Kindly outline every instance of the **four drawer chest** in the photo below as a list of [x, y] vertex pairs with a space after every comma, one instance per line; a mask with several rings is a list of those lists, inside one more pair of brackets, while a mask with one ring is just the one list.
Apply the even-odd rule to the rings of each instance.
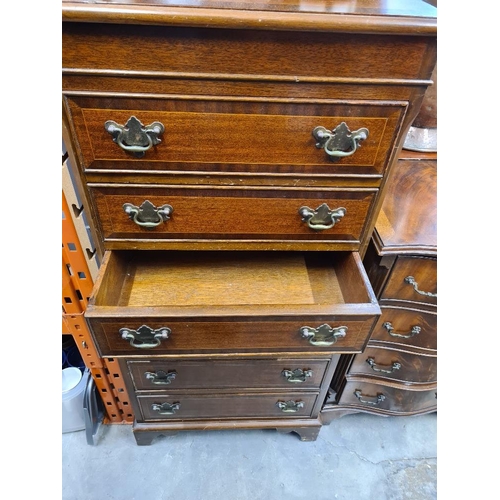
[[413, 415], [431, 412], [437, 410], [437, 154], [403, 151], [390, 181], [388, 189], [364, 263], [381, 307], [382, 314], [371, 334], [367, 347], [362, 354], [342, 356], [332, 383], [332, 390], [323, 410], [323, 420], [327, 421], [345, 414], [361, 411], [385, 415]]
[[436, 57], [436, 9], [424, 1], [397, 2], [391, 8], [381, 1], [354, 2], [236, 2], [151, 0], [102, 2], [63, 1], [63, 137], [76, 172], [75, 181], [90, 211], [92, 232], [103, 261], [85, 316], [101, 356], [119, 359], [135, 414], [133, 429], [137, 444], [150, 444], [156, 436], [186, 430], [271, 428], [298, 434], [302, 440], [315, 440], [322, 425], [321, 411], [342, 356], [362, 353], [382, 312], [362, 262], [387, 189], [387, 182], [408, 130], [429, 84]]

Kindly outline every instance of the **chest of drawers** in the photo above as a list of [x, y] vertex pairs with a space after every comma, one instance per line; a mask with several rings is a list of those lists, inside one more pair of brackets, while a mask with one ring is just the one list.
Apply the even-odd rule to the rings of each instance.
[[325, 421], [354, 411], [366, 411], [386, 415], [411, 415], [435, 411], [437, 407], [437, 281], [436, 184], [437, 178], [436, 155], [428, 153], [411, 153], [405, 151], [401, 156], [391, 181], [375, 230], [373, 240], [365, 257], [364, 263], [383, 312], [372, 333], [366, 349], [362, 354], [343, 357], [332, 384], [333, 394], [323, 410]]
[[298, 432], [302, 439], [314, 439], [321, 424], [319, 413], [341, 354], [362, 352], [380, 310], [361, 262], [367, 248], [394, 160], [430, 81], [436, 55], [436, 10], [421, 0], [388, 8], [381, 2], [368, 2], [360, 8], [333, 1], [328, 8], [315, 3], [219, 2], [163, 2], [63, 2], [63, 136], [77, 171], [77, 182], [91, 214], [94, 237], [104, 260], [86, 315], [101, 355], [118, 358], [127, 379], [135, 414], [134, 433], [139, 444], [149, 443], [156, 434], [191, 429], [268, 427]]

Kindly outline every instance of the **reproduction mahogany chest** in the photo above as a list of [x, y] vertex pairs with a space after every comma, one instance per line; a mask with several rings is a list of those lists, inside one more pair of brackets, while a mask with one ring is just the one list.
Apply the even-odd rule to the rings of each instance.
[[403, 151], [390, 181], [388, 189], [364, 263], [380, 304], [382, 313], [362, 354], [343, 356], [333, 380], [331, 397], [323, 409], [323, 418], [325, 422], [348, 413], [360, 411], [376, 413], [380, 415], [413, 415], [435, 411], [437, 407], [437, 164], [437, 154]]
[[320, 412], [341, 354], [361, 353], [381, 312], [362, 263], [382, 201], [389, 173], [430, 81], [436, 54], [436, 16], [434, 7], [418, 0], [387, 7], [384, 2], [256, 2], [125, 1], [63, 2], [63, 136], [77, 171], [76, 181], [91, 213], [93, 234], [104, 261], [85, 315], [102, 357], [119, 358], [130, 393], [135, 416], [133, 430], [138, 444], [148, 444], [156, 435], [190, 429], [267, 428], [297, 432], [303, 440], [315, 439], [321, 425]]

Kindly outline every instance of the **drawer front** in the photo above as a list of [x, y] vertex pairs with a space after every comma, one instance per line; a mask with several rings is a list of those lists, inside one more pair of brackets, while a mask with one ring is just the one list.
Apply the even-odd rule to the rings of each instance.
[[390, 276], [381, 296], [381, 300], [385, 299], [389, 299], [430, 304], [437, 305], [437, 261], [435, 258], [415, 257], [409, 257], [399, 256], [393, 268]]
[[159, 420], [193, 419], [200, 418], [247, 418], [258, 417], [279, 418], [310, 417], [312, 413], [317, 396], [317, 394], [299, 393], [285, 393], [270, 394], [229, 394], [225, 395], [207, 394], [172, 395], [168, 394], [141, 396], [136, 396], [144, 421]]
[[408, 382], [433, 382], [437, 381], [437, 357], [412, 354], [395, 350], [382, 348], [368, 347], [363, 353], [356, 355], [349, 371], [349, 375], [373, 375], [384, 378]]
[[[428, 36], [400, 36], [371, 33], [363, 36], [360, 32], [347, 33], [312, 31], [317, 26], [304, 20], [302, 28], [307, 25], [309, 30], [282, 31], [272, 28], [272, 20], [269, 29], [217, 29], [212, 26], [205, 28], [168, 27], [151, 25], [63, 22], [63, 68], [92, 69], [98, 73], [108, 70], [124, 71], [128, 81], [136, 73], [151, 77], [151, 73], [161, 76], [188, 75], [209, 78], [240, 78], [244, 75], [252, 75], [260, 79], [272, 77], [277, 80], [287, 77], [299, 87], [304, 77], [324, 77], [361, 79], [422, 79], [422, 64], [431, 43]], [[321, 14], [315, 4], [298, 5], [276, 10], [278, 4], [241, 2], [241, 12], [230, 13], [232, 26], [243, 28], [253, 25], [247, 9], [276, 11], [272, 17], [297, 17], [313, 12]], [[197, 24], [217, 23], [216, 16], [201, 12]], [[375, 11], [361, 7], [367, 16]], [[189, 2], [193, 7], [200, 2]], [[397, 6], [393, 11], [403, 12]], [[284, 9], [291, 11], [283, 16]], [[425, 35], [431, 30], [425, 28]], [[262, 21], [260, 11], [258, 20]], [[152, 5], [160, 2], [148, 2]], [[329, 6], [324, 9], [329, 13]]]
[[382, 314], [374, 328], [370, 338], [371, 341], [378, 341], [405, 346], [412, 346], [428, 350], [437, 351], [437, 314], [410, 309], [401, 309], [385, 307], [381, 307]]
[[[109, 241], [124, 241], [133, 240], [154, 241], [154, 245], [180, 240], [215, 240], [316, 241], [347, 242], [357, 249], [361, 240], [376, 190], [327, 190], [263, 189], [257, 188], [235, 189], [207, 187], [153, 187], [141, 185], [112, 187], [91, 186], [90, 191], [97, 210], [99, 225], [105, 245]], [[315, 218], [309, 220], [304, 210]], [[162, 218], [163, 211], [170, 212]], [[144, 227], [153, 223], [154, 227]]]
[[[77, 141], [80, 147], [83, 170], [114, 170], [171, 172], [177, 171], [278, 173], [319, 175], [342, 174], [376, 175], [383, 173], [406, 109], [403, 104], [366, 104], [315, 100], [311, 102], [304, 100], [249, 98], [232, 99], [226, 98], [175, 96], [164, 99], [108, 98], [71, 96], [66, 99]], [[312, 133], [316, 127], [324, 127], [330, 134], [335, 130], [335, 141], [325, 144]], [[356, 139], [356, 132], [366, 128], [366, 138]], [[161, 124], [158, 135], [151, 131], [157, 123]], [[138, 132], [133, 138], [129, 130]], [[129, 149], [144, 149], [138, 153]], [[337, 126], [346, 123], [347, 129]]]
[[[360, 352], [365, 345], [373, 323], [374, 317], [360, 318], [332, 318], [316, 323], [309, 320], [281, 321], [258, 321], [255, 317], [250, 321], [242, 321], [235, 318], [224, 321], [188, 321], [177, 318], [150, 318], [140, 322], [136, 319], [111, 319], [89, 318], [91, 327], [103, 356], [169, 354], [239, 352], [267, 352], [270, 348], [274, 351], [289, 352]], [[328, 324], [332, 329], [344, 327], [345, 336], [337, 336], [327, 345], [315, 345], [317, 337], [304, 336], [303, 327], [318, 328], [323, 324]], [[167, 328], [171, 331], [167, 339], [160, 338], [141, 345], [137, 339], [141, 336], [130, 332], [144, 331], [139, 328], [145, 324], [149, 330], [160, 332]], [[122, 338], [124, 328], [128, 331], [130, 339]]]
[[[315, 389], [319, 391], [329, 359], [287, 359], [227, 360], [172, 360], [128, 361], [127, 365], [135, 390], [165, 390], [172, 391], [186, 389], [229, 389], [234, 388], [265, 389], [271, 388], [282, 389]], [[338, 361], [337, 355], [332, 362], [336, 365]]]
[[422, 412], [427, 410], [431, 411], [437, 407], [437, 389], [423, 390], [409, 390], [402, 388], [391, 387], [383, 384], [374, 383], [370, 383], [362, 381], [348, 381], [345, 386], [344, 390], [340, 399], [339, 404], [346, 405], [354, 405], [368, 409], [388, 410], [398, 413], [403, 413]]

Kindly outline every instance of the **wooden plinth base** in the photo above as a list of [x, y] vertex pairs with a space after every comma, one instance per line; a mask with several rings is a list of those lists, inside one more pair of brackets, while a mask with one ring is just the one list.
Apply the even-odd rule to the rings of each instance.
[[261, 420], [213, 420], [207, 421], [201, 420], [186, 422], [160, 422], [144, 423], [134, 422], [133, 429], [134, 436], [138, 445], [150, 445], [155, 437], [162, 436], [172, 435], [182, 431], [218, 430], [259, 429], [274, 429], [281, 433], [289, 433], [293, 432], [299, 435], [301, 441], [315, 441], [321, 428], [321, 423], [319, 419], [296, 419], [283, 421]]

